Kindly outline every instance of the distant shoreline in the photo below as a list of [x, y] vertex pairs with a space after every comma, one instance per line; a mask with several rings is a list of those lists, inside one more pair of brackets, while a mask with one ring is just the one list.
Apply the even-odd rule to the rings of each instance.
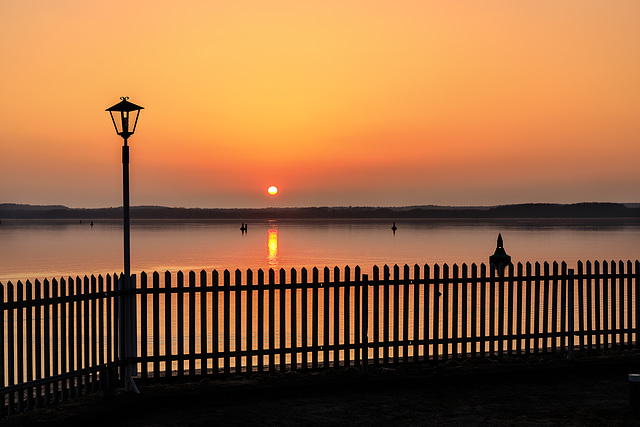
[[[592, 202], [588, 203], [564, 204], [538, 203], [505, 205], [482, 207], [457, 207], [428, 205], [424, 206], [389, 207], [300, 207], [278, 208], [180, 208], [156, 206], [135, 206], [131, 208], [131, 219], [174, 219], [179, 220], [236, 219], [250, 220], [265, 219], [396, 219], [422, 218], [449, 219], [552, 218], [640, 218], [640, 203], [600, 203]], [[5, 203], [0, 205], [0, 220], [7, 219], [76, 219], [83, 220], [116, 219], [122, 218], [122, 207], [98, 208], [70, 208], [59, 205], [32, 205]]]

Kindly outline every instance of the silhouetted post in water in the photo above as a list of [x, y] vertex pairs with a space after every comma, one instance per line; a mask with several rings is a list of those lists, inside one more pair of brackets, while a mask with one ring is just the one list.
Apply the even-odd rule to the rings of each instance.
[[124, 284], [125, 295], [122, 299], [123, 303], [120, 312], [120, 320], [124, 333], [121, 349], [121, 357], [127, 360], [125, 367], [126, 389], [139, 392], [133, 380], [134, 370], [134, 365], [130, 360], [136, 356], [137, 351], [136, 336], [135, 294], [131, 287], [130, 256], [130, 224], [129, 201], [129, 153], [128, 138], [134, 134], [140, 110], [144, 108], [128, 101], [128, 97], [121, 97], [121, 102], [107, 109], [109, 112], [118, 135], [122, 137], [124, 141], [122, 149], [123, 177], [123, 214], [124, 236]]
[[511, 261], [511, 257], [505, 252], [503, 245], [503, 241], [500, 232], [497, 239], [497, 247], [494, 254], [489, 257], [490, 268], [497, 270], [498, 275], [502, 276], [505, 268], [509, 265]]
[[393, 222], [393, 224], [391, 228], [393, 231], [394, 233], [394, 235], [397, 229], [395, 222]]

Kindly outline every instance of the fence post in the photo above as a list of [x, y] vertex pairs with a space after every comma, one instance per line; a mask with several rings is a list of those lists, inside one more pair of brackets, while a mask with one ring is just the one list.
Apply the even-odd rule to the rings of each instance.
[[567, 298], [568, 302], [568, 333], [569, 331], [568, 340], [568, 347], [567, 359], [572, 361], [573, 357], [574, 341], [575, 337], [574, 326], [574, 269], [568, 269], [568, 294]]
[[120, 341], [120, 358], [125, 361], [124, 370], [125, 390], [134, 392], [139, 395], [139, 391], [132, 377], [137, 375], [137, 368], [135, 360], [137, 356], [137, 342], [136, 297], [135, 289], [136, 285], [136, 275], [131, 275], [127, 281], [124, 275], [121, 275], [118, 281], [118, 287], [121, 292], [119, 307]]
[[368, 356], [369, 352], [368, 331], [368, 286], [369, 286], [367, 274], [363, 274], [361, 283], [362, 287], [361, 297], [362, 295], [362, 306], [361, 310], [362, 316], [362, 334], [361, 332], [362, 342], [361, 346], [362, 352], [361, 358], [362, 368], [362, 373], [367, 374], [368, 370]]

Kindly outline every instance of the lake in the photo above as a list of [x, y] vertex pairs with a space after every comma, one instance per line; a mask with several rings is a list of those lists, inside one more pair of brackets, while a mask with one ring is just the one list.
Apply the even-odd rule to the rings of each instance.
[[[131, 233], [132, 273], [163, 271], [262, 269], [360, 266], [363, 274], [370, 274], [374, 265], [487, 263], [489, 257], [495, 250], [498, 233], [502, 234], [506, 251], [514, 263], [566, 261], [569, 268], [575, 268], [577, 261], [637, 260], [640, 253], [640, 219], [591, 220], [447, 220], [421, 219], [396, 221], [397, 229], [394, 234], [390, 220], [349, 220], [269, 220], [249, 222], [247, 232], [240, 231], [241, 221], [222, 220], [210, 221], [133, 221]], [[305, 337], [299, 328], [294, 335], [284, 323], [274, 321], [274, 338], [259, 333], [258, 296], [271, 295], [278, 304], [270, 304], [262, 316], [265, 326], [271, 316], [278, 320], [283, 312], [290, 325], [292, 300], [301, 304], [302, 293], [273, 289], [273, 295], [252, 291], [251, 311], [247, 309], [249, 291], [226, 292], [224, 298], [213, 292], [205, 293], [206, 311], [192, 315], [201, 303], [200, 294], [186, 297], [181, 293], [167, 293], [158, 299], [157, 311], [149, 311], [157, 297], [147, 295], [142, 308], [143, 297], [138, 295], [137, 350], [142, 355], [144, 342], [147, 349], [160, 348], [158, 355], [174, 354], [194, 341], [198, 353], [202, 341], [217, 352], [224, 352], [225, 329], [229, 348], [257, 348], [259, 341], [266, 348], [276, 348], [271, 339], [288, 349], [294, 342], [299, 347], [312, 342], [311, 328]], [[119, 273], [122, 269], [122, 224], [117, 221], [73, 221], [3, 220], [0, 226], [0, 282], [104, 274]], [[439, 316], [444, 316], [445, 303], [422, 291], [416, 308], [411, 296], [406, 300], [410, 310], [426, 313], [426, 306], [432, 308], [427, 318], [420, 317], [417, 330], [411, 322], [406, 333], [444, 336], [443, 318], [434, 323], [436, 305], [441, 308]], [[319, 342], [345, 343], [345, 320], [334, 316], [318, 334]], [[58, 303], [50, 315], [43, 313], [39, 319], [73, 326], [73, 317], [68, 317], [73, 305], [77, 313], [82, 313], [79, 302]], [[388, 325], [380, 315], [378, 339], [383, 341], [390, 330], [405, 336], [405, 326], [399, 324], [396, 330], [393, 316]], [[345, 289], [338, 298], [335, 289], [326, 291], [334, 314], [345, 301]], [[471, 328], [472, 323], [448, 311], [446, 315], [450, 326]], [[328, 313], [323, 310], [326, 287], [322, 289], [318, 305], [318, 320], [321, 326]], [[398, 287], [398, 299], [394, 293], [384, 307], [403, 309], [400, 300], [405, 298]], [[66, 330], [60, 325], [59, 336], [52, 349], [64, 353]], [[199, 335], [202, 317], [211, 332], [216, 318], [218, 334]], [[490, 301], [496, 301], [494, 296], [486, 299], [484, 320], [491, 325]], [[303, 317], [313, 324], [312, 313], [295, 313], [299, 325]], [[373, 293], [369, 293], [368, 305], [373, 326]], [[220, 361], [216, 358], [208, 361], [210, 369], [218, 369]], [[4, 360], [8, 360], [13, 347], [4, 346]], [[30, 348], [17, 342], [13, 344], [26, 354]], [[353, 343], [356, 328], [354, 323], [348, 334]], [[106, 329], [92, 335], [92, 339], [105, 335]], [[10, 367], [1, 365], [6, 380]], [[608, 318], [604, 311], [593, 318]], [[168, 368], [177, 369], [178, 363], [174, 360]], [[432, 345], [423, 351], [433, 355]], [[460, 307], [474, 307], [460, 301]], [[144, 331], [141, 321], [144, 317], [147, 326]], [[635, 296], [630, 299], [631, 307], [635, 306]], [[181, 326], [194, 324], [194, 330]], [[508, 316], [520, 316], [512, 310]], [[350, 313], [348, 322], [356, 322]], [[307, 289], [307, 303], [312, 290]], [[252, 363], [257, 363], [257, 356], [252, 356]], [[9, 337], [8, 326], [3, 336]], [[214, 309], [214, 293], [218, 302]], [[289, 353], [284, 362], [291, 362]], [[170, 329], [170, 341], [165, 338]], [[555, 344], [563, 345], [558, 337]]]
[[[513, 262], [566, 261], [572, 269], [578, 260], [586, 261], [635, 260], [640, 253], [640, 219], [565, 219], [475, 220], [409, 219], [396, 221], [397, 231], [392, 232], [392, 220], [269, 220], [249, 222], [246, 234], [240, 230], [242, 220], [181, 221], [169, 220], [131, 221], [131, 273], [161, 271], [218, 270], [253, 269], [349, 266], [359, 265], [364, 273], [370, 272], [373, 265], [486, 263], [495, 249], [498, 232], [502, 234], [505, 248]], [[118, 273], [122, 271], [122, 225], [120, 221], [97, 220], [92, 227], [88, 221], [63, 220], [55, 221], [23, 220], [4, 220], [0, 225], [0, 282], [84, 275]]]

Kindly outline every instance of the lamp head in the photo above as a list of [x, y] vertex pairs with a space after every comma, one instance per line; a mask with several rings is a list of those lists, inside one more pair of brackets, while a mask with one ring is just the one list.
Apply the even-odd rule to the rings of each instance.
[[117, 133], [119, 135], [125, 140], [134, 133], [137, 123], [140, 110], [144, 108], [128, 101], [128, 97], [120, 97], [121, 101], [106, 110], [109, 111], [113, 123]]

